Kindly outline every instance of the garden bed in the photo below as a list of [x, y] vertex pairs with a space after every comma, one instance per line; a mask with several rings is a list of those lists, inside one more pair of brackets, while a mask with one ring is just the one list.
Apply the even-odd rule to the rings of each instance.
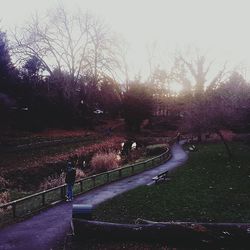
[[[14, 155], [12, 153], [7, 156], [3, 161], [0, 183], [2, 187], [1, 191], [8, 190], [10, 200], [12, 200], [26, 196], [35, 192], [54, 187], [64, 184], [63, 169], [64, 171], [66, 163], [70, 156], [74, 156], [77, 162], [76, 166], [82, 172], [80, 177], [92, 175], [103, 171], [107, 171], [117, 167], [148, 159], [149, 157], [146, 153], [146, 146], [147, 144], [145, 140], [137, 144], [138, 148], [131, 149], [125, 154], [120, 154], [122, 151], [122, 143], [127, 140], [121, 136], [111, 136], [101, 141], [97, 141], [90, 138], [80, 143], [63, 145], [41, 149], [30, 150], [26, 152], [19, 152]], [[98, 170], [99, 166], [90, 166], [92, 157], [97, 154], [98, 152], [102, 158], [106, 162], [103, 170]], [[107, 156], [113, 154], [114, 161], [113, 165], [106, 161]], [[119, 160], [116, 160], [116, 153]], [[152, 142], [152, 137], [149, 141]]]

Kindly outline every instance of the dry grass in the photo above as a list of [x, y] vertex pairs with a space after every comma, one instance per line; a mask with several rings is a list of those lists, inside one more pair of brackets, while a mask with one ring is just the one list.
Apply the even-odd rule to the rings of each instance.
[[[0, 193], [0, 205], [6, 204], [6, 203], [10, 202], [10, 195], [8, 191], [7, 191]], [[8, 207], [1, 209], [0, 210], [0, 215], [4, 217], [5, 213], [8, 213], [11, 208], [11, 206], [8, 206]]]
[[42, 190], [46, 190], [51, 188], [59, 186], [63, 184], [65, 184], [65, 173], [60, 173], [62, 174], [55, 174], [54, 176], [50, 176], [43, 180], [43, 181], [40, 185], [40, 189]]
[[[94, 143], [90, 145], [85, 146], [79, 145], [74, 144], [73, 146], [70, 144], [66, 146], [60, 145], [61, 146], [51, 147], [49, 150], [45, 148], [37, 150], [32, 150], [29, 152], [15, 153], [14, 155], [10, 154], [3, 154], [0, 159], [0, 168], [5, 174], [11, 171], [15, 171], [18, 167], [18, 169], [42, 168], [43, 166], [60, 162], [64, 162], [68, 160], [70, 156], [76, 155], [80, 157], [88, 158], [100, 150], [103, 151], [112, 149], [117, 150], [120, 146], [121, 142], [125, 140], [123, 137], [113, 136], [99, 143]], [[90, 141], [87, 143], [89, 144], [92, 142]]]
[[[65, 168], [65, 165], [69, 158], [73, 156], [76, 162], [79, 162], [76, 165], [77, 168], [81, 168], [83, 164], [81, 163], [85, 162], [85, 166], [89, 166], [90, 161], [94, 154], [100, 152], [105, 152], [116, 151], [121, 150], [121, 143], [125, 140], [123, 137], [113, 136], [99, 143], [94, 143], [90, 145], [82, 146], [70, 150], [65, 152], [54, 155], [47, 155], [46, 149], [41, 155], [43, 157], [36, 158], [36, 151], [30, 153], [30, 158], [23, 159], [21, 155], [18, 157], [11, 157], [14, 159], [13, 163], [11, 159], [9, 163], [15, 168], [13, 168], [7, 164], [4, 168], [0, 163], [0, 169], [3, 168], [2, 175], [6, 180], [11, 180], [11, 187], [15, 188], [17, 186], [24, 190], [36, 190], [39, 188], [41, 181], [49, 176], [52, 178], [48, 181], [53, 183], [56, 182], [56, 184], [48, 184], [49, 187], [54, 186], [60, 183], [60, 176], [53, 177], [55, 173], [60, 174], [61, 170]], [[51, 179], [57, 179], [54, 181]], [[42, 186], [45, 184], [41, 184]]]
[[70, 152], [66, 152], [51, 156], [46, 156], [46, 155], [39, 159], [30, 160], [29, 162], [25, 162], [25, 166], [22, 167], [22, 169], [27, 168], [41, 168], [46, 165], [53, 164], [60, 162], [64, 163], [71, 157], [77, 156], [79, 158], [87, 158], [91, 157], [97, 152], [107, 152], [119, 150], [121, 149], [121, 144], [124, 140], [124, 138], [122, 137], [114, 136], [99, 143], [95, 143], [91, 145], [87, 146], [83, 146], [73, 150]]
[[124, 142], [125, 139], [123, 137], [119, 137], [115, 136], [113, 137], [108, 139], [103, 141], [103, 142], [90, 145], [91, 146], [83, 147], [79, 148], [72, 153], [75, 154], [80, 157], [86, 155], [92, 154], [98, 152], [102, 152], [107, 153], [120, 150], [121, 148], [121, 143]]
[[116, 153], [112, 152], [108, 152], [110, 153], [99, 153], [95, 154], [91, 161], [91, 166], [94, 171], [95, 172], [97, 173], [106, 171], [117, 168], [119, 165], [119, 158], [118, 158]]
[[167, 149], [167, 144], [157, 144], [153, 145], [150, 145], [146, 147], [146, 151], [147, 155], [152, 156], [158, 155], [164, 153]]
[[4, 177], [0, 176], [0, 189], [3, 188], [5, 188], [9, 186], [9, 183]]
[[87, 175], [83, 172], [85, 171], [81, 171], [83, 170], [77, 168], [76, 171], [76, 180], [78, 180], [83, 178]]
[[36, 136], [48, 138], [60, 138], [69, 137], [82, 136], [95, 134], [93, 132], [86, 130], [80, 129], [82, 130], [74, 130], [68, 131], [70, 130], [56, 129], [48, 129], [41, 132], [35, 133], [34, 136]]
[[7, 191], [0, 193], [0, 205], [10, 202], [10, 195], [8, 191]]
[[122, 156], [122, 164], [126, 164], [131, 163], [131, 164], [135, 162], [139, 159], [141, 159], [141, 158], [146, 156], [144, 148], [138, 148], [140, 149], [132, 150], [132, 151], [127, 154], [129, 155]]
[[[56, 174], [52, 176], [47, 177], [40, 185], [40, 190], [45, 190], [59, 186], [65, 184], [65, 174], [64, 172], [60, 174]], [[78, 180], [84, 178], [86, 175], [82, 170], [78, 169], [76, 169], [76, 180]]]

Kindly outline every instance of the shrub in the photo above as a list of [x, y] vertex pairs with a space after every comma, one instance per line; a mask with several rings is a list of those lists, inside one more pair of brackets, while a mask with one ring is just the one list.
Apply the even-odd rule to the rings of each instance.
[[91, 161], [91, 166], [94, 171], [95, 172], [97, 173], [106, 171], [117, 168], [119, 165], [119, 158], [118, 158], [116, 153], [112, 152], [108, 152], [110, 153], [98, 153], [94, 155]]
[[45, 190], [55, 187], [65, 184], [65, 173], [60, 173], [62, 174], [56, 174], [52, 176], [49, 176], [45, 179], [43, 181], [40, 185], [40, 189], [43, 190]]
[[103, 141], [102, 142], [80, 147], [69, 153], [64, 153], [59, 155], [47, 157], [45, 157], [43, 162], [40, 163], [44, 165], [46, 164], [49, 170], [50, 166], [54, 167], [56, 163], [57, 165], [58, 163], [58, 169], [63, 169], [65, 166], [65, 162], [67, 162], [70, 157], [73, 157], [77, 162], [78, 160], [78, 164], [82, 165], [83, 160], [84, 161], [88, 164], [94, 155], [95, 153], [100, 152], [107, 153], [121, 150], [121, 144], [124, 140], [124, 138], [115, 136], [113, 137]]
[[[65, 173], [60, 173], [62, 174], [56, 174], [52, 176], [47, 177], [40, 185], [40, 189], [42, 190], [46, 190], [55, 187], [65, 184]], [[85, 173], [81, 170], [77, 168], [76, 171], [76, 180], [78, 180], [85, 177]]]
[[130, 152], [128, 154], [126, 157], [123, 157], [123, 163], [127, 163], [132, 162], [132, 163], [136, 161], [142, 157], [145, 156], [145, 150], [142, 148], [138, 149], [137, 149]]
[[[62, 169], [65, 169], [67, 162], [70, 157], [74, 157], [78, 162], [77, 166], [82, 167], [83, 160], [88, 167], [91, 159], [95, 153], [100, 152], [112, 152], [121, 150], [121, 144], [124, 140], [124, 138], [119, 136], [113, 136], [99, 143], [96, 143], [78, 148], [70, 152], [66, 152], [52, 156], [45, 156], [41, 159], [36, 160], [35, 158], [29, 162], [23, 167], [6, 172], [4, 177], [8, 180], [13, 180], [10, 184], [14, 187], [18, 186], [21, 189], [31, 190], [39, 188], [41, 181], [41, 179], [45, 178], [44, 182], [48, 181], [48, 176], [51, 176], [49, 182], [54, 182], [52, 179], [60, 179], [59, 176]], [[54, 178], [55, 174], [56, 171], [57, 175], [56, 178]], [[53, 186], [58, 184], [48, 184]], [[0, 187], [1, 185], [1, 179], [0, 181]], [[47, 186], [47, 184], [44, 185]]]
[[[1, 192], [0, 195], [0, 205], [5, 204], [9, 202], [10, 202], [10, 195], [8, 191], [4, 191], [6, 192]], [[0, 209], [0, 212], [1, 216], [4, 216], [5, 213], [9, 213], [8, 212], [11, 208], [11, 206], [8, 206], [8, 207], [4, 209]]]
[[129, 90], [128, 90], [124, 93], [123, 100], [123, 116], [128, 129], [131, 131], [139, 131], [143, 120], [150, 118], [152, 113], [153, 107], [153, 100], [152, 95], [146, 85], [138, 83], [133, 83], [135, 84], [131, 84]]
[[87, 175], [80, 169], [76, 168], [76, 180], [78, 180], [83, 178]]
[[0, 190], [3, 188], [5, 188], [9, 186], [9, 183], [4, 177], [0, 176]]
[[10, 195], [8, 191], [4, 191], [6, 192], [1, 192], [0, 195], [0, 204], [4, 204], [9, 202], [10, 200]]
[[151, 156], [156, 155], [158, 155], [164, 153], [167, 149], [167, 145], [165, 144], [157, 144], [153, 145], [150, 145], [146, 147], [146, 151], [147, 155]]

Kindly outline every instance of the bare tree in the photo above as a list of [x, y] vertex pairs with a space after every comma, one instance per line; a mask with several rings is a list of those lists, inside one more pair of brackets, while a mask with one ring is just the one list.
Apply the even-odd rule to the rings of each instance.
[[207, 92], [205, 96], [194, 96], [191, 101], [187, 106], [185, 111], [184, 128], [188, 131], [196, 134], [200, 137], [202, 133], [217, 133], [221, 139], [225, 146], [229, 157], [233, 156], [226, 141], [221, 132], [221, 130], [226, 129], [235, 129], [242, 125], [242, 121], [245, 117], [247, 109], [245, 108], [249, 107], [250, 91], [250, 86], [241, 75], [234, 71], [227, 81], [224, 82], [217, 88]]
[[213, 65], [214, 61], [209, 61], [205, 53], [200, 53], [199, 49], [194, 49], [185, 55], [184, 53], [178, 52], [175, 59], [175, 67], [172, 69], [175, 73], [176, 80], [183, 84], [186, 90], [192, 86], [193, 84], [194, 88], [194, 94], [200, 94], [204, 93], [206, 87], [210, 85], [210, 88], [215, 88], [222, 80], [225, 74], [226, 64], [214, 75], [208, 80], [208, 74], [210, 73], [212, 65]]
[[153, 43], [149, 44], [148, 43], [146, 47], [147, 53], [147, 57], [149, 69], [149, 80], [151, 80], [151, 78], [156, 67], [157, 67], [156, 64], [155, 60], [157, 52], [157, 44], [155, 40]]
[[41, 62], [49, 74], [53, 75], [53, 68], [67, 72], [70, 76], [72, 82], [76, 82], [83, 73], [90, 72], [97, 78], [99, 71], [112, 73], [116, 63], [115, 59], [115, 54], [113, 50], [114, 41], [111, 33], [101, 21], [88, 13], [83, 13], [79, 10], [77, 13], [69, 14], [62, 5], [47, 13], [45, 17], [34, 16], [28, 25], [13, 33], [15, 42], [13, 48], [18, 61], [22, 63], [27, 57], [36, 56]]
[[117, 53], [118, 47], [117, 45], [118, 41], [115, 36], [111, 32], [109, 28], [99, 19], [93, 19], [89, 30], [89, 34], [91, 42], [90, 45], [88, 57], [89, 68], [94, 76], [97, 80], [104, 75], [110, 75], [115, 79], [115, 69], [119, 69], [119, 63]]
[[175, 57], [174, 60], [173, 65], [171, 69], [171, 73], [172, 79], [176, 81], [181, 84], [183, 88], [183, 92], [186, 93], [190, 93], [192, 90], [192, 84], [190, 78], [189, 80], [188, 72], [184, 64], [179, 58], [180, 57]]
[[128, 52], [130, 48], [128, 43], [124, 38], [120, 37], [119, 46], [119, 53], [118, 53], [120, 60], [120, 65], [119, 70], [121, 74], [121, 78], [120, 82], [124, 82], [124, 90], [127, 91], [128, 91], [129, 87], [130, 80], [131, 80], [129, 76], [129, 68], [130, 70], [128, 59]]
[[172, 77], [170, 73], [165, 70], [158, 67], [152, 73], [150, 84], [152, 89], [152, 93], [157, 97], [164, 97], [162, 98], [170, 97], [171, 95], [171, 91], [170, 84], [172, 80]]
[[187, 106], [185, 112], [185, 117], [183, 125], [184, 129], [189, 132], [198, 136], [198, 140], [201, 141], [201, 137], [203, 133], [217, 133], [224, 144], [229, 157], [233, 156], [232, 155], [231, 151], [223, 136], [221, 132], [222, 129], [228, 128], [228, 122], [230, 121], [228, 115], [228, 111], [221, 103], [215, 102], [215, 96], [207, 96], [207, 95], [202, 98], [196, 96]]

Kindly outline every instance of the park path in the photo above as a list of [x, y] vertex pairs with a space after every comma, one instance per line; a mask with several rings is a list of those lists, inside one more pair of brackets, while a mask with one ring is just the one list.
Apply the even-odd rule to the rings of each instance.
[[[66, 234], [70, 232], [70, 225], [72, 213], [72, 203], [63, 202], [44, 211], [43, 211], [36, 215], [23, 221], [6, 227], [0, 230], [0, 250], [54, 250], [59, 248], [62, 244], [62, 242], [65, 238]], [[87, 204], [96, 205], [117, 195], [137, 187], [141, 185], [145, 185], [151, 182], [152, 178], [163, 171], [170, 170], [184, 164], [187, 159], [187, 155], [179, 144], [174, 144], [171, 149], [172, 157], [168, 162], [155, 168], [127, 178], [103, 186], [90, 191], [75, 198], [73, 204]]]

